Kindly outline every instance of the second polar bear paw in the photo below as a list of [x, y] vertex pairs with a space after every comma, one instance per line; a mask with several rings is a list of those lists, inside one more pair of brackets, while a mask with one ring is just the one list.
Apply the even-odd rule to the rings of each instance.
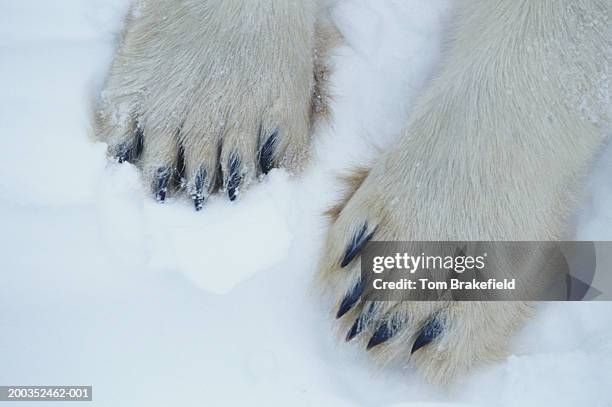
[[359, 263], [360, 253], [368, 241], [410, 241], [410, 225], [401, 201], [412, 198], [386, 196], [382, 186], [401, 183], [402, 174], [391, 172], [362, 170], [349, 177], [352, 184], [351, 193], [348, 199], [328, 213], [333, 220], [327, 239], [318, 275], [320, 285], [334, 297], [335, 305], [332, 310], [340, 335], [343, 339], [368, 351], [379, 365], [395, 364], [412, 366], [428, 381], [442, 385], [454, 382], [476, 366], [507, 357], [509, 343], [515, 332], [532, 312], [532, 303], [519, 301], [505, 302], [400, 301], [368, 301]]

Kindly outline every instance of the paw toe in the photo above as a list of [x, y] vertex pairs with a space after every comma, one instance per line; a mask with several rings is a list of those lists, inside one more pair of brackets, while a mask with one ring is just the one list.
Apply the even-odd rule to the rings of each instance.
[[441, 322], [438, 318], [434, 317], [426, 323], [424, 327], [421, 330], [413, 344], [411, 351], [411, 354], [415, 352], [422, 347], [427, 345], [435, 339], [441, 334], [443, 330], [443, 326]]
[[275, 155], [277, 149], [278, 139], [278, 130], [275, 130], [272, 134], [262, 139], [262, 144], [260, 148], [259, 153], [258, 160], [260, 169], [263, 174], [267, 174], [275, 165], [276, 160]]
[[143, 146], [141, 158], [139, 164], [142, 168], [143, 174], [151, 188], [154, 198], [158, 202], [164, 202], [166, 199], [171, 188], [176, 180], [175, 176], [179, 173], [178, 163], [179, 159], [179, 148], [173, 136], [165, 136], [155, 132], [147, 132], [146, 128], [142, 130]]
[[185, 192], [192, 201], [196, 211], [202, 210], [208, 198], [215, 188], [218, 176], [218, 166], [219, 152], [215, 142], [198, 143], [190, 140], [183, 142], [184, 172], [185, 174]]
[[243, 180], [246, 170], [242, 165], [242, 160], [238, 153], [233, 153], [230, 157], [227, 165], [226, 166], [226, 171], [227, 176], [225, 178], [227, 181], [225, 185], [230, 201], [234, 201], [237, 197], [239, 192], [239, 189]]

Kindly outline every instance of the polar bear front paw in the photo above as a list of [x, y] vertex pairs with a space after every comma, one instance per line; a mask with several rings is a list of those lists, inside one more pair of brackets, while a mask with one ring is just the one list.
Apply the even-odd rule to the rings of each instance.
[[417, 224], [433, 225], [438, 221], [433, 214], [429, 219], [412, 219], [411, 213], [416, 213], [408, 202], [422, 200], [423, 196], [416, 193], [408, 194], [409, 188], [402, 185], [406, 178], [404, 174], [388, 170], [384, 159], [370, 172], [364, 171], [351, 177], [354, 189], [347, 201], [330, 212], [334, 220], [328, 233], [318, 276], [320, 284], [335, 298], [333, 313], [342, 338], [367, 350], [379, 364], [399, 363], [411, 365], [430, 382], [444, 384], [452, 382], [475, 366], [507, 357], [508, 344], [514, 333], [531, 312], [531, 304], [526, 302], [461, 302], [439, 301], [368, 301], [360, 267], [360, 252], [368, 241], [410, 241], [424, 236], [429, 240], [436, 234], [445, 237], [443, 229], [431, 231], [431, 235], [419, 235]]
[[315, 112], [326, 108], [317, 102], [324, 98], [320, 86], [326, 69], [318, 61], [316, 52], [322, 53], [315, 28], [316, 10], [306, 2], [267, 2], [263, 3], [235, 2], [157, 0], [135, 3], [126, 23], [123, 37], [97, 108], [97, 134], [109, 147], [109, 153], [120, 162], [129, 161], [139, 165], [158, 202], [163, 201], [170, 191], [182, 191], [190, 195], [198, 211], [214, 189], [225, 190], [233, 201], [258, 174], [266, 173], [273, 167], [299, 168], [306, 159], [310, 142], [310, 126]]

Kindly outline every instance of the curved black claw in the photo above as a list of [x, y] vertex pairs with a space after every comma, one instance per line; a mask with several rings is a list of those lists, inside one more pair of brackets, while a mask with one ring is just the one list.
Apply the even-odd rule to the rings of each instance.
[[192, 194], [192, 198], [194, 202], [194, 206], [196, 211], [198, 211], [202, 209], [205, 199], [206, 198], [204, 192], [205, 183], [207, 175], [207, 172], [203, 165], [201, 166], [196, 174], [194, 182], [194, 186], [195, 188]]
[[199, 197], [194, 197], [193, 199], [194, 203], [194, 207], [196, 211], [200, 211], [203, 207], [204, 201], [204, 199]]
[[275, 131], [265, 142], [262, 146], [260, 151], [259, 158], [259, 164], [261, 169], [264, 174], [266, 174], [273, 168], [273, 164], [274, 154], [276, 147], [278, 131]]
[[165, 201], [167, 191], [169, 182], [172, 174], [172, 170], [167, 167], [163, 167], [157, 169], [154, 182], [154, 194], [156, 201], [160, 202], [160, 203]]
[[137, 124], [136, 127], [134, 134], [135, 140], [135, 145], [133, 146], [131, 159], [135, 160], [139, 158], [141, 155], [144, 148], [144, 133], [142, 129]]
[[131, 158], [131, 143], [122, 143], [122, 144], [118, 146], [115, 156], [115, 158], [119, 164], [120, 163], [129, 162]]
[[228, 195], [230, 201], [234, 201], [237, 197], [237, 191], [240, 185], [242, 179], [242, 175], [240, 173], [240, 168], [241, 164], [240, 160], [238, 156], [234, 154], [230, 157], [229, 168], [229, 175], [227, 183], [227, 187]]
[[335, 318], [340, 318], [350, 310], [360, 298], [362, 294], [364, 289], [364, 285], [362, 280], [360, 279], [357, 283], [344, 298], [341, 303], [339, 307], [338, 311]]
[[221, 155], [222, 151], [221, 144], [219, 144], [217, 150], [217, 166], [215, 174], [216, 176], [217, 177], [213, 176], [214, 179], [215, 177], [215, 184], [213, 188], [219, 190], [223, 188], [224, 184], [224, 177], [222, 165]]
[[345, 340], [348, 342], [361, 333], [365, 327], [367, 318], [373, 313], [374, 309], [374, 304], [370, 302], [370, 305], [365, 313], [360, 314], [360, 316], [356, 319], [354, 323], [348, 332]]
[[414, 343], [411, 352], [411, 354], [415, 352], [422, 347], [428, 344], [441, 334], [443, 330], [443, 326], [441, 322], [436, 318], [431, 319], [421, 331]]
[[349, 342], [363, 330], [363, 322], [361, 318], [357, 318], [354, 322], [354, 323], [348, 332], [345, 339], [346, 342]]
[[401, 326], [400, 324], [393, 321], [389, 322], [386, 321], [379, 327], [370, 339], [367, 345], [366, 349], [369, 350], [374, 347], [385, 342], [396, 334], [399, 330]]
[[362, 227], [353, 237], [345, 252], [344, 258], [341, 263], [342, 268], [347, 266], [357, 255], [361, 250], [366, 243], [371, 239], [374, 234], [375, 230], [369, 233], [368, 232], [368, 225], [365, 221]]
[[144, 139], [142, 130], [137, 126], [134, 133], [134, 140], [122, 143], [117, 147], [115, 154], [115, 159], [120, 163], [129, 162], [133, 162], [138, 159], [143, 149]]

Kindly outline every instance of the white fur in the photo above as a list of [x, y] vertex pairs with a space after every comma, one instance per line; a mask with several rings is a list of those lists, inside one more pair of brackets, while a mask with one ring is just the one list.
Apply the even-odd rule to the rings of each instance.
[[[321, 266], [322, 279], [336, 290], [339, 302], [359, 277], [358, 261], [345, 271], [337, 267], [348, 243], [366, 219], [372, 230], [377, 225], [375, 240], [419, 241], [424, 240], [557, 240], [565, 236], [567, 218], [576, 201], [582, 179], [609, 134], [610, 112], [607, 71], [610, 57], [609, 13], [611, 4], [603, 0], [498, 0], [492, 1], [462, 0], [457, 2], [455, 20], [449, 35], [446, 56], [438, 75], [415, 105], [404, 133], [382, 156], [344, 207], [330, 230]], [[446, 322], [444, 335], [414, 354], [410, 361], [431, 381], [448, 382], [478, 364], [505, 357], [510, 337], [529, 313], [530, 304], [518, 302], [498, 303], [456, 303], [388, 302], [368, 319], [368, 331], [360, 336], [367, 340], [386, 315], [403, 321], [404, 328], [385, 344], [373, 349], [381, 361], [409, 359], [412, 343], [422, 326], [435, 314]], [[364, 305], [360, 305], [342, 322], [345, 329], [359, 314]]]
[[111, 154], [123, 143], [133, 140], [136, 124], [144, 133], [144, 148], [140, 163], [148, 181], [158, 168], [175, 167], [180, 146], [184, 149], [185, 175], [191, 188], [199, 168], [207, 170], [207, 192], [214, 188], [219, 148], [222, 172], [226, 174], [230, 156], [235, 153], [240, 159], [244, 186], [258, 173], [256, 163], [260, 145], [274, 132], [279, 131], [275, 159], [281, 164], [295, 169], [306, 159], [310, 137], [311, 108], [314, 88], [315, 26], [320, 11], [315, 1], [255, 0], [141, 0], [134, 3], [125, 24], [125, 30], [101, 97], [99, 108], [98, 135], [109, 143]]
[[[455, 21], [449, 33], [446, 58], [438, 74], [414, 107], [404, 133], [382, 156], [344, 207], [330, 230], [321, 264], [320, 279], [341, 299], [359, 277], [357, 262], [342, 271], [338, 265], [349, 240], [365, 221], [376, 228], [375, 240], [554, 240], [564, 237], [566, 221], [578, 194], [578, 185], [609, 133], [608, 67], [610, 56], [609, 20], [610, 3], [604, 0], [457, 0]], [[140, 162], [149, 183], [157, 168], [175, 166], [179, 147], [184, 149], [187, 183], [193, 188], [195, 174], [202, 165], [209, 174], [217, 174], [219, 148], [223, 174], [233, 153], [242, 159], [242, 175], [247, 181], [257, 173], [256, 161], [261, 138], [279, 130], [278, 162], [296, 168], [307, 152], [314, 94], [325, 73], [325, 41], [320, 42], [320, 4], [310, 0], [143, 0], [135, 3], [101, 98], [98, 135], [110, 144], [111, 153], [124, 143], [133, 141], [136, 125], [144, 132], [144, 151]], [[479, 364], [505, 357], [510, 338], [530, 312], [529, 303], [469, 303], [385, 302], [366, 320], [365, 340], [386, 315], [404, 322], [402, 330], [374, 351], [380, 361], [408, 359], [430, 380], [446, 383]], [[444, 334], [410, 357], [412, 343], [424, 323], [435, 314], [445, 322]], [[346, 328], [364, 307], [362, 303], [342, 319]], [[207, 179], [207, 192], [213, 188], [216, 175]]]

